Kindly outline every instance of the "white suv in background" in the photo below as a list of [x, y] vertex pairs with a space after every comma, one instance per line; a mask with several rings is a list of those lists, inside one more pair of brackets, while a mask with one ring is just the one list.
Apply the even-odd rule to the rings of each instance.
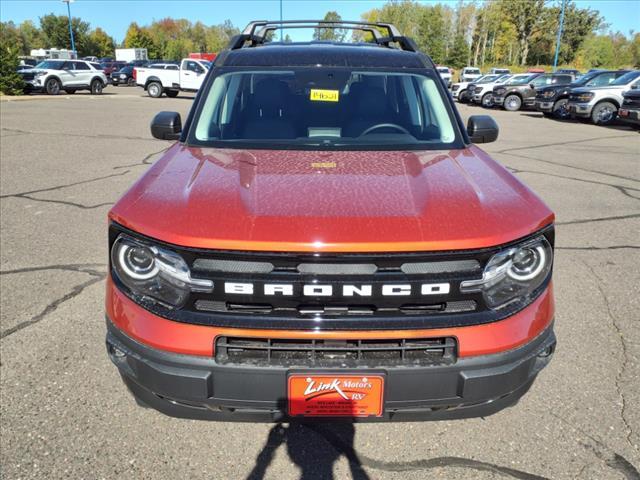
[[530, 74], [518, 74], [514, 75], [510, 74], [504, 74], [491, 82], [483, 83], [485, 82], [476, 83], [472, 91], [469, 92], [470, 101], [473, 103], [479, 104], [486, 108], [489, 108], [493, 106], [493, 97], [492, 99], [493, 88], [498, 85], [502, 84], [511, 79], [518, 79], [530, 76]]
[[437, 66], [436, 68], [440, 76], [443, 80], [444, 81], [447, 88], [450, 88], [452, 83], [452, 75], [451, 71], [449, 67], [443, 66]]
[[81, 60], [45, 60], [31, 69], [23, 70], [19, 72], [26, 84], [26, 90], [42, 92], [52, 95], [58, 95], [63, 89], [66, 93], [71, 94], [78, 90], [89, 90], [93, 94], [101, 94], [107, 83], [107, 78], [104, 72], [96, 67], [93, 63]]
[[460, 82], [472, 82], [479, 79], [482, 75], [480, 69], [475, 67], [464, 67], [460, 74]]

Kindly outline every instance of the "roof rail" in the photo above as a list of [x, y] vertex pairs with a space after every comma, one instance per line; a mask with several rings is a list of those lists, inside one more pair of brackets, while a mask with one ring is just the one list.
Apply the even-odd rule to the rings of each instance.
[[[227, 47], [231, 50], [239, 49], [245, 46], [251, 47], [264, 44], [268, 37], [269, 32], [282, 29], [303, 28], [322, 28], [364, 31], [371, 34], [376, 44], [389, 47], [392, 42], [397, 43], [402, 50], [415, 52], [419, 49], [413, 40], [402, 35], [393, 24], [379, 22], [312, 20], [295, 20], [277, 21], [260, 20], [249, 23], [242, 33], [233, 37]], [[381, 31], [386, 31], [387, 36], [382, 36]]]

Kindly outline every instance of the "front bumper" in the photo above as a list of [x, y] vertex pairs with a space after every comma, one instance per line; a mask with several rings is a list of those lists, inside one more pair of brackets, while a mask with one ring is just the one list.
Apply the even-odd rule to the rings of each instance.
[[504, 104], [505, 96], [496, 96], [494, 93], [492, 98], [494, 105], [502, 105]]
[[[286, 407], [287, 379], [290, 373], [334, 373], [379, 374], [385, 377], [384, 413], [382, 417], [348, 418], [347, 421], [403, 421], [438, 420], [486, 416], [512, 405], [528, 390], [536, 376], [549, 362], [555, 349], [556, 341], [552, 323], [528, 344], [501, 353], [458, 358], [454, 364], [415, 367], [369, 368], [358, 367], [347, 372], [337, 369], [294, 368], [275, 366], [262, 367], [234, 364], [218, 364], [214, 358], [170, 353], [147, 346], [127, 336], [107, 319], [107, 350], [127, 386], [139, 403], [171, 416], [204, 420], [272, 422], [289, 420]], [[321, 417], [321, 421], [336, 421], [344, 419]]]
[[536, 110], [543, 112], [552, 112], [553, 110], [554, 102], [552, 101], [548, 101], [536, 100], [535, 102], [535, 106]]
[[621, 121], [638, 125], [640, 124], [640, 110], [621, 107], [618, 111], [618, 117]]
[[573, 116], [582, 117], [590, 117], [593, 106], [588, 103], [581, 103], [569, 102], [568, 106], [570, 114]]

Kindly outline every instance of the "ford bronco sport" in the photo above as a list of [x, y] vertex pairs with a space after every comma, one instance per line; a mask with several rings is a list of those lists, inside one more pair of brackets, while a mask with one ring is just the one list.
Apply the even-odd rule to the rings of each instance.
[[[110, 272], [106, 286], [107, 351], [138, 403], [176, 417], [216, 420], [263, 421], [303, 420], [384, 421], [436, 420], [490, 415], [517, 402], [554, 353], [552, 271], [555, 216], [537, 196], [475, 144], [496, 140], [499, 128], [488, 116], [472, 116], [465, 127], [432, 61], [390, 24], [262, 21], [251, 23], [220, 55], [206, 78], [184, 125], [176, 112], [160, 112], [151, 123], [153, 137], [176, 141], [109, 211]], [[280, 43], [267, 41], [281, 25], [364, 30], [373, 40], [369, 43]]]

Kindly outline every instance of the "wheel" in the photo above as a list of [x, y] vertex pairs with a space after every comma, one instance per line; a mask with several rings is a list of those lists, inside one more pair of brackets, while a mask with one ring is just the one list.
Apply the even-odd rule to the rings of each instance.
[[179, 92], [178, 90], [168, 90], [167, 92], [166, 90], [166, 95], [171, 98], [174, 98], [178, 96]]
[[91, 93], [95, 95], [99, 95], [102, 94], [103, 88], [103, 84], [101, 83], [103, 82], [98, 79], [94, 79], [91, 83], [90, 88]]
[[116, 87], [120, 84], [117, 83], [111, 83], [112, 86]]
[[47, 94], [52, 95], [58, 95], [61, 89], [61, 85], [60, 81], [54, 78], [53, 78], [46, 80], [45, 86], [45, 90]]
[[466, 90], [463, 90], [459, 92], [458, 97], [458, 101], [461, 103], [468, 103], [469, 101], [468, 95]]
[[162, 96], [162, 85], [158, 82], [155, 82], [155, 81], [148, 84], [147, 89], [148, 95], [153, 98], [158, 98]]
[[568, 99], [564, 98], [566, 99], [561, 99], [555, 102], [553, 108], [553, 116], [558, 119], [565, 120], [570, 119], [570, 113], [568, 105]]
[[136, 82], [134, 78], [129, 78], [127, 81], [127, 85], [130, 86], [136, 86]]
[[509, 111], [519, 111], [522, 105], [522, 101], [521, 99], [518, 95], [512, 94], [506, 97], [504, 101], [504, 108]]
[[70, 95], [76, 93], [76, 90], [74, 89], [65, 89], [65, 92]]
[[601, 102], [594, 107], [591, 114], [591, 120], [593, 124], [600, 125], [609, 125], [616, 119], [617, 115], [617, 107], [613, 103], [609, 102]]
[[492, 93], [487, 93], [482, 96], [481, 103], [481, 105], [486, 108], [490, 108], [493, 106], [493, 102]]
[[542, 112], [544, 117], [551, 118], [555, 117], [553, 116], [555, 115], [551, 112]]

